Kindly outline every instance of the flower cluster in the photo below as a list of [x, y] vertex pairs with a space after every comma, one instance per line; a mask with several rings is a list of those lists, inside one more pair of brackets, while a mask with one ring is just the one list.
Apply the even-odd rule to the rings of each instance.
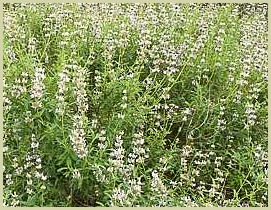
[[246, 110], [245, 112], [247, 116], [247, 126], [249, 127], [254, 125], [255, 123], [256, 117], [257, 119], [256, 112], [255, 108], [253, 104], [248, 104], [250, 103], [246, 104]]
[[42, 161], [41, 156], [40, 156], [38, 151], [39, 147], [39, 143], [36, 138], [37, 137], [33, 134], [32, 133], [31, 142], [31, 146], [30, 144], [31, 151], [27, 154], [26, 158], [26, 162], [23, 168], [26, 173], [27, 182], [26, 185], [26, 193], [30, 195], [34, 194], [37, 186], [39, 186], [39, 182], [40, 184], [41, 182], [40, 189], [45, 190], [46, 188], [45, 181], [46, 181], [48, 177], [44, 174], [42, 166]]
[[85, 114], [88, 109], [88, 100], [86, 90], [86, 70], [83, 68], [76, 65], [71, 65], [73, 66], [68, 66], [73, 69], [74, 73], [74, 76], [72, 81], [74, 85], [73, 89], [76, 102], [77, 111], [75, 115], [73, 117], [73, 125], [72, 130], [70, 135], [70, 139], [72, 143], [72, 146], [75, 152], [78, 156], [79, 158], [83, 158], [87, 156], [88, 153], [86, 139], [85, 127], [87, 123], [87, 118]]
[[167, 199], [166, 201], [168, 194], [168, 192], [166, 187], [163, 183], [161, 179], [160, 179], [158, 174], [157, 171], [154, 170], [152, 173], [152, 175], [151, 188], [153, 192], [157, 193], [158, 196], [162, 198], [161, 199], [159, 202], [158, 206], [166, 206], [167, 202], [166, 203]]
[[122, 130], [119, 134], [119, 135], [116, 136], [114, 144], [114, 149], [111, 151], [110, 156], [109, 162], [112, 164], [112, 168], [109, 170], [117, 171], [115, 172], [120, 172], [122, 175], [124, 172], [124, 159], [125, 151], [123, 147], [123, 141], [122, 137], [124, 133]]
[[227, 122], [224, 118], [225, 113], [225, 109], [224, 102], [225, 104], [225, 99], [220, 99], [221, 104], [220, 109], [219, 116], [217, 124], [218, 129], [222, 131], [224, 131], [226, 128]]
[[65, 101], [65, 94], [68, 89], [66, 85], [70, 80], [68, 74], [69, 73], [67, 68], [63, 68], [65, 69], [60, 73], [59, 74], [58, 88], [58, 92], [56, 98], [58, 102], [57, 109], [56, 108], [56, 113], [62, 115], [64, 114], [66, 102]]
[[11, 93], [12, 97], [13, 97], [17, 98], [21, 96], [22, 94], [27, 93], [28, 76], [28, 73], [26, 72], [22, 72], [21, 75], [21, 77], [15, 80], [15, 83], [12, 88]]
[[73, 81], [74, 87], [74, 96], [75, 96], [78, 113], [79, 113], [83, 115], [88, 109], [88, 100], [86, 90], [86, 85], [87, 85], [85, 80], [86, 76], [86, 72], [87, 73], [85, 69], [76, 65], [74, 65], [72, 66], [74, 73]]
[[41, 100], [43, 96], [45, 88], [44, 82], [43, 82], [45, 78], [45, 72], [44, 68], [39, 67], [35, 69], [35, 72], [33, 84], [31, 91], [31, 97], [34, 101], [32, 102], [32, 106], [34, 109], [38, 109], [42, 107], [42, 102]]
[[113, 189], [112, 195], [110, 197], [110, 206], [134, 206], [135, 202], [136, 204], [136, 199], [141, 195], [142, 191], [142, 184], [140, 179], [138, 178], [139, 179], [128, 180], [130, 181], [126, 183], [126, 187], [125, 184], [123, 187], [119, 186]]
[[84, 121], [85, 119], [80, 115], [77, 114], [73, 116], [73, 128], [69, 137], [70, 137], [71, 142], [73, 149], [79, 158], [83, 158], [87, 156], [88, 154], [87, 146], [85, 136], [86, 138], [86, 134], [84, 130], [84, 126], [85, 122]]

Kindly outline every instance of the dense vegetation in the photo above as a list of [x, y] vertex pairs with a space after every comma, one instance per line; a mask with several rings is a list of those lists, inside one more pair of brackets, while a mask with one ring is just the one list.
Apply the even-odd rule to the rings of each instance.
[[4, 206], [222, 206], [267, 206], [267, 82], [268, 78], [267, 57], [267, 4], [59, 4], [4, 4], [4, 91], [3, 95], [4, 123]]

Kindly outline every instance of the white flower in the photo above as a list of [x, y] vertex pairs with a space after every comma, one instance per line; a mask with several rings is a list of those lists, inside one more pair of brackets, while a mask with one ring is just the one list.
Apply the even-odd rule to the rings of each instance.
[[191, 115], [192, 113], [190, 109], [188, 108], [187, 108], [182, 112], [187, 115]]
[[32, 194], [33, 192], [33, 190], [28, 188], [27, 189], [27, 194]]
[[125, 115], [120, 113], [118, 113], [117, 117], [120, 119], [124, 119]]
[[27, 180], [27, 185], [32, 185], [33, 182], [32, 179], [28, 179], [30, 180]]
[[45, 190], [46, 188], [45, 184], [44, 186], [43, 184], [41, 187], [42, 190]]
[[126, 104], [121, 104], [121, 108], [123, 109], [127, 108], [128, 105], [125, 103]]
[[78, 169], [74, 169], [72, 173], [72, 177], [76, 179], [78, 179], [82, 176], [81, 175]]
[[44, 176], [42, 173], [41, 180], [46, 181], [47, 180], [47, 176]]
[[37, 169], [41, 169], [42, 168], [41, 164], [40, 164], [36, 166]]

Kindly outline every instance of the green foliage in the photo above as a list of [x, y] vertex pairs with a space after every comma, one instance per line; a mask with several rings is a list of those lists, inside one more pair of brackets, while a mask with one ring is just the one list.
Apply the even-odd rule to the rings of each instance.
[[265, 172], [267, 157], [267, 31], [267, 4], [76, 4], [72, 3], [58, 4], [4, 4], [4, 139], [4, 206], [11, 206], [164, 206], [267, 206], [267, 176]]

